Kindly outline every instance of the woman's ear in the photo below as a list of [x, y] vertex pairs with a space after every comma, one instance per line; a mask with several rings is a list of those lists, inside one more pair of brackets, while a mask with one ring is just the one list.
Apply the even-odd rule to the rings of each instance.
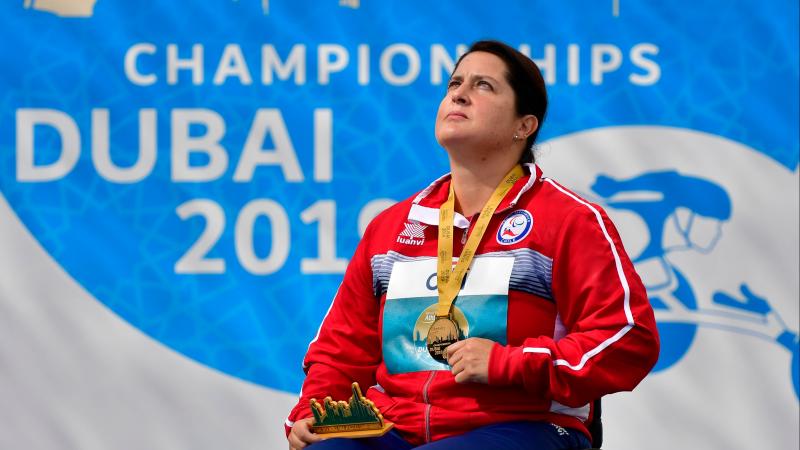
[[537, 130], [539, 125], [539, 122], [536, 116], [529, 114], [521, 118], [517, 130], [517, 135], [523, 140], [525, 140]]

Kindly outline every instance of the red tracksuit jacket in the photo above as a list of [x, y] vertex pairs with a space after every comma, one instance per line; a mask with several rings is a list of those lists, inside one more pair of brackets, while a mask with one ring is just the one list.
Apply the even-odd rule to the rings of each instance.
[[[309, 399], [331, 396], [336, 400], [347, 400], [353, 380], [359, 382], [366, 394], [409, 442], [415, 445], [465, 432], [479, 426], [504, 421], [541, 420], [587, 432], [591, 401], [604, 395], [635, 388], [657, 361], [659, 343], [654, 316], [643, 286], [623, 248], [616, 229], [603, 210], [542, 175], [538, 166], [528, 165], [528, 174], [517, 182], [498, 207], [482, 239], [452, 312], [464, 338], [477, 336], [497, 341], [490, 355], [488, 384], [456, 383], [447, 366], [430, 358], [424, 342], [437, 305], [436, 270], [438, 207], [447, 199], [450, 177], [444, 176], [414, 197], [390, 207], [371, 222], [351, 261], [333, 302], [304, 359], [305, 379], [299, 401], [286, 420], [287, 434], [294, 421], [310, 416]], [[455, 215], [454, 255], [459, 255], [476, 219]]]

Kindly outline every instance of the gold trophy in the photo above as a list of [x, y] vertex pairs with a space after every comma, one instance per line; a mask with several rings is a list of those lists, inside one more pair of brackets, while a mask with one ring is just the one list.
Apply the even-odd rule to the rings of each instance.
[[354, 382], [352, 386], [353, 394], [348, 401], [333, 401], [330, 396], [325, 398], [321, 404], [315, 399], [311, 398], [310, 405], [315, 421], [311, 428], [312, 432], [318, 434], [324, 439], [336, 437], [352, 438], [375, 437], [382, 436], [392, 428], [394, 424], [385, 420], [373, 402], [363, 396], [358, 383]]

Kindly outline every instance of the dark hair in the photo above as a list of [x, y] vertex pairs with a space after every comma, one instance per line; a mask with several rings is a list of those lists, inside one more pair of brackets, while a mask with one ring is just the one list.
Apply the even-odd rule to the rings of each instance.
[[482, 40], [472, 44], [465, 54], [460, 57], [454, 66], [454, 73], [465, 56], [473, 52], [484, 52], [493, 54], [503, 60], [507, 68], [506, 75], [507, 80], [515, 94], [516, 113], [520, 116], [531, 114], [538, 119], [538, 129], [527, 138], [526, 147], [520, 158], [519, 163], [530, 163], [534, 161], [532, 148], [544, 121], [548, 103], [545, 83], [538, 66], [528, 57], [506, 44], [495, 40]]

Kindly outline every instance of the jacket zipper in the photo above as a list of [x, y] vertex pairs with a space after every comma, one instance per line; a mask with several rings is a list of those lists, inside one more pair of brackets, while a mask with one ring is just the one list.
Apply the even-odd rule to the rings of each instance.
[[464, 228], [462, 236], [461, 243], [463, 245], [465, 245], [468, 237], [468, 234], [474, 221], [475, 221], [476, 215], [474, 215], [468, 219], [468, 222], [467, 227]]
[[429, 401], [428, 391], [431, 383], [436, 374], [436, 371], [431, 371], [429, 376], [423, 387], [422, 396], [423, 396], [423, 400], [426, 405], [424, 414], [425, 428], [425, 442], [427, 443], [431, 441], [430, 418], [431, 405]]

